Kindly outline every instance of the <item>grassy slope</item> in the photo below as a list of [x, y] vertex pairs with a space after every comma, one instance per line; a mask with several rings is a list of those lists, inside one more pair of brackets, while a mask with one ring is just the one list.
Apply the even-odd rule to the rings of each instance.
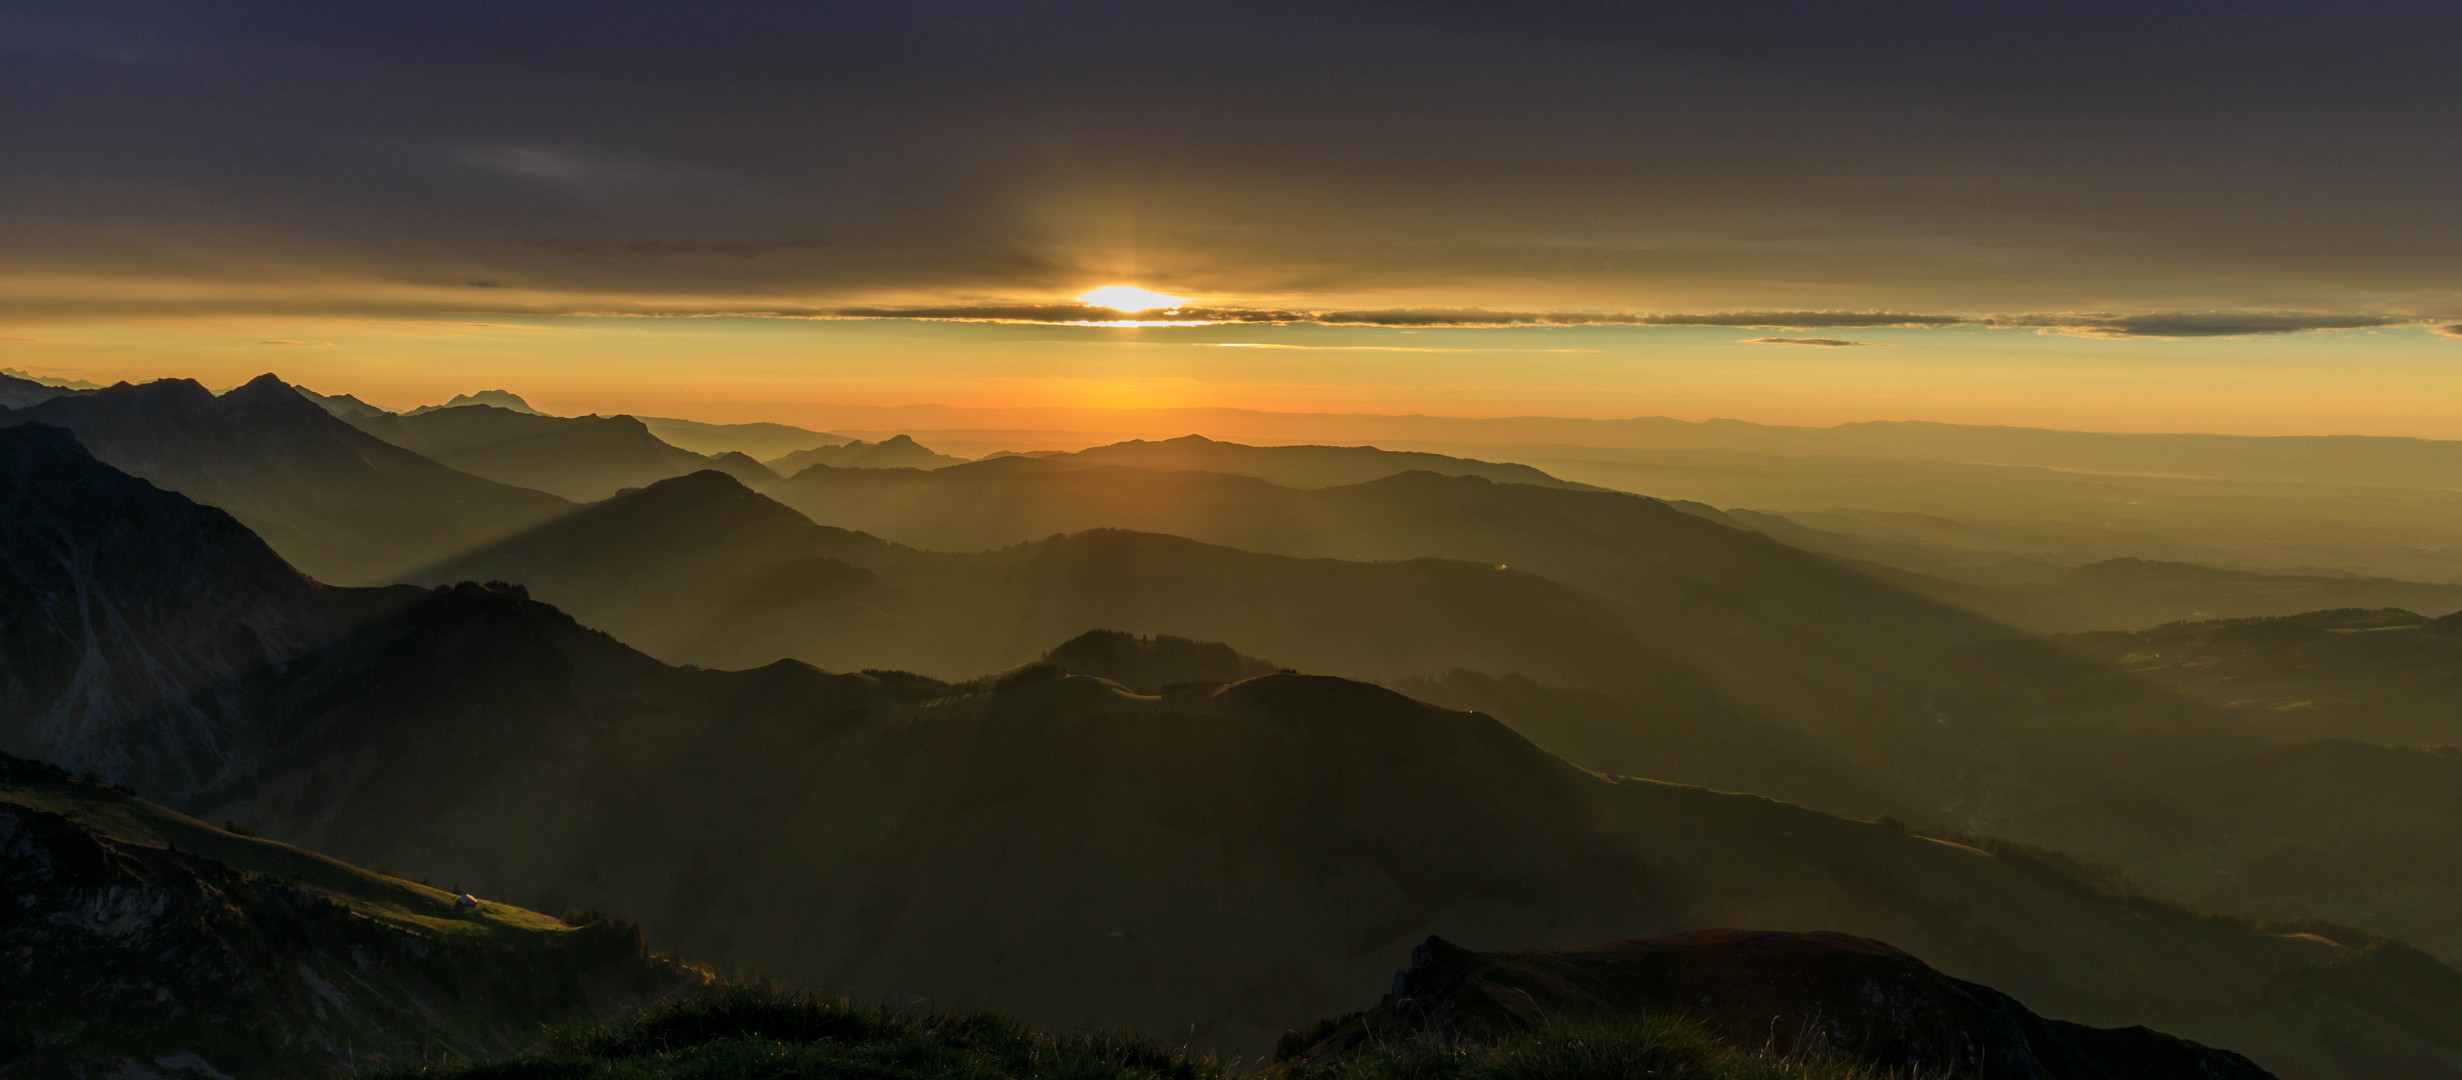
[[708, 980], [700, 970], [646, 955], [637, 928], [593, 917], [574, 924], [492, 900], [466, 910], [439, 889], [366, 871], [291, 847], [218, 829], [42, 764], [0, 758], [0, 877], [17, 901], [0, 918], [12, 978], [0, 986], [0, 1076], [152, 1075], [143, 1064], [263, 1077], [323, 1076], [343, 1067], [457, 1055], [514, 1053], [537, 1044], [544, 1026], [600, 1018]]
[[[918, 1012], [856, 1005], [822, 997], [735, 988], [679, 1002], [622, 1024], [568, 1033], [557, 1052], [513, 1061], [396, 1073], [393, 1080], [672, 1080], [725, 1077], [932, 1080], [1225, 1080], [1244, 1073], [1232, 1064], [1163, 1042], [1101, 1033], [1047, 1035], [995, 1014]], [[1657, 1018], [1550, 1029], [1504, 1043], [1420, 1042], [1390, 1045], [1356, 1059], [1274, 1072], [1291, 1080], [1589, 1080], [1603, 1076], [1695, 1080], [1866, 1080], [1862, 1070], [1820, 1062], [1790, 1062], [1721, 1045], [1680, 1020]]]
[[542, 935], [568, 934], [574, 928], [557, 918], [495, 901], [471, 911], [456, 907], [456, 895], [428, 885], [378, 874], [297, 847], [231, 832], [145, 801], [128, 792], [61, 776], [21, 772], [0, 789], [0, 803], [60, 814], [117, 843], [171, 850], [212, 859], [238, 871], [290, 881], [384, 925], [450, 938], [509, 944]]

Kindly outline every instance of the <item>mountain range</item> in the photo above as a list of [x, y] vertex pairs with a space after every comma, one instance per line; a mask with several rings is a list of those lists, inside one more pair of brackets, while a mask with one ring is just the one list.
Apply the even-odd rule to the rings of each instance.
[[[1965, 846], [1756, 797], [1584, 772], [1493, 721], [1348, 679], [1255, 671], [1234, 652], [1101, 638], [1064, 644], [1045, 660], [962, 685], [891, 671], [833, 675], [792, 661], [740, 672], [669, 667], [504, 584], [430, 590], [316, 590], [362, 614], [245, 683], [252, 706], [225, 714], [235, 763], [216, 787], [179, 800], [188, 809], [331, 854], [554, 910], [589, 903], [638, 914], [654, 941], [834, 992], [1003, 1005], [1038, 1023], [1122, 1025], [1249, 1048], [1373, 991], [1421, 938], [1564, 947], [1716, 924], [1838, 930], [1892, 941], [1948, 974], [2005, 989], [2044, 1013], [2102, 1027], [2141, 1023], [2243, 1051], [2285, 1076], [2357, 1076], [2462, 1066], [2462, 993], [2450, 968], [2401, 945], [2325, 924], [2267, 928], [2131, 900], [2024, 849]], [[216, 537], [221, 514], [99, 467], [34, 469], [20, 504], [44, 507], [68, 550], [116, 527], [166, 539]], [[213, 559], [272, 560], [228, 541], [184, 555], [191, 574], [213, 575]], [[112, 598], [132, 619], [177, 621], [178, 612]], [[1062, 666], [1119, 670], [1155, 693]], [[55, 432], [7, 433], [65, 454]]]
[[841, 444], [809, 447], [786, 454], [768, 462], [768, 467], [781, 476], [791, 476], [817, 466], [839, 469], [910, 469], [931, 470], [962, 463], [966, 459], [938, 453], [920, 445], [910, 436], [901, 434], [876, 442], [853, 440]]
[[346, 419], [366, 432], [464, 472], [585, 502], [685, 473], [715, 468], [750, 483], [767, 484], [778, 476], [740, 451], [706, 456], [672, 446], [653, 435], [645, 422], [629, 416], [556, 417], [476, 402], [404, 414], [355, 415]]
[[191, 380], [166, 380], [62, 396], [0, 413], [0, 428], [36, 422], [67, 429], [96, 459], [227, 511], [283, 553], [285, 559], [323, 581], [370, 585], [557, 515], [571, 505], [556, 496], [471, 476], [360, 431], [268, 375], [218, 397]]

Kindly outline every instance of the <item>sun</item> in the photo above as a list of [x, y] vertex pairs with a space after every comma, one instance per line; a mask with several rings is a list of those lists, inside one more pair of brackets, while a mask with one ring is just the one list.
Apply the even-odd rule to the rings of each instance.
[[1161, 293], [1139, 287], [1123, 285], [1113, 285], [1093, 289], [1079, 295], [1077, 299], [1088, 305], [1129, 313], [1178, 307], [1185, 302], [1185, 298]]

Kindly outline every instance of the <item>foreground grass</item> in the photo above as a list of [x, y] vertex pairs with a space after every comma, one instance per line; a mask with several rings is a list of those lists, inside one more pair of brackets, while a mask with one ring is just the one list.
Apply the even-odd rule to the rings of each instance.
[[[738, 985], [699, 994], [616, 1025], [563, 1033], [550, 1053], [518, 1060], [396, 1072], [395, 1080], [732, 1080], [1232, 1080], [1233, 1074], [1214, 1058], [1158, 1041], [1107, 1034], [1046, 1035], [993, 1013], [928, 1014]], [[1324, 1063], [1287, 1063], [1272, 1070], [1278, 1080], [1877, 1080], [1872, 1073], [1820, 1062], [1787, 1060], [1723, 1047], [1695, 1026], [1668, 1018], [1644, 1018], [1545, 1029], [1507, 1042], [1480, 1044], [1424, 1039], [1378, 1043], [1355, 1055]]]
[[1645, 1016], [1553, 1024], [1506, 1041], [1487, 1043], [1426, 1039], [1377, 1043], [1354, 1055], [1320, 1065], [1289, 1064], [1276, 1070], [1286, 1080], [1680, 1080], [1881, 1080], [1881, 1074], [1824, 1060], [1746, 1052], [1721, 1044], [1698, 1026], [1673, 1016]]

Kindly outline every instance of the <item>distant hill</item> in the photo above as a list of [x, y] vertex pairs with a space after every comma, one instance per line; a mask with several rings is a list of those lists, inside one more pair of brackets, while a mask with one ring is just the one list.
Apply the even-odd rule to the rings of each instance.
[[21, 369], [0, 367], [0, 377], [29, 382], [58, 389], [77, 391], [90, 391], [104, 388], [102, 384], [86, 380], [40, 375]]
[[788, 632], [870, 644], [861, 656], [828, 655], [830, 661], [888, 664], [893, 643], [879, 639], [898, 600], [869, 566], [885, 558], [889, 546], [871, 536], [818, 525], [712, 469], [627, 491], [520, 534], [421, 571], [412, 580], [441, 585], [470, 579], [520, 582], [536, 594], [661, 656], [730, 666], [755, 665], [807, 652], [809, 639], [763, 640], [764, 613], [779, 612]]
[[2282, 617], [2173, 623], [2136, 631], [2069, 635], [2054, 639], [2065, 647], [2183, 695], [2222, 705], [2241, 724], [2283, 739], [2350, 738], [2387, 743], [2462, 743], [2462, 615], [2431, 619], [2402, 610], [2341, 609]]
[[838, 469], [908, 469], [931, 470], [963, 463], [965, 459], [938, 453], [920, 445], [909, 436], [901, 434], [878, 442], [848, 441], [841, 444], [816, 446], [786, 454], [766, 463], [780, 476], [791, 476], [816, 466]]
[[38, 381], [13, 371], [0, 371], [0, 409], [25, 407], [58, 397], [79, 392], [79, 388], [64, 387], [53, 382]]
[[1275, 666], [1267, 661], [1244, 655], [1222, 643], [1202, 642], [1166, 635], [1143, 637], [1116, 631], [1094, 630], [1073, 638], [1048, 652], [1038, 662], [1064, 672], [1105, 678], [1141, 692], [1158, 693], [1164, 689], [1199, 684], [1218, 685], [1275, 672]]
[[1945, 1075], [1990, 1080], [2102, 1080], [2109, 1077], [2210, 1077], [2219, 1080], [2270, 1080], [2271, 1075], [2244, 1057], [2141, 1028], [2101, 1029], [2041, 1017], [1997, 990], [1951, 978], [1883, 943], [1840, 934], [1710, 930], [1566, 950], [1479, 953], [1433, 936], [1419, 946], [1379, 1005], [1305, 1033], [1294, 1032], [1277, 1051], [1277, 1064], [1293, 1075], [1327, 1072], [1394, 1053], [1383, 1044], [1430, 1040], [1464, 1049], [1587, 1029], [1606, 1042], [1617, 1027], [1680, 1014], [1731, 1045], [1762, 1046], [1778, 1057], [1842, 1061], [1895, 1076]]
[[421, 406], [410, 410], [403, 415], [417, 416], [441, 410], [473, 406], [486, 406], [529, 415], [547, 415], [532, 407], [522, 398], [508, 391], [497, 389], [457, 395], [442, 405]]
[[796, 451], [818, 447], [842, 445], [854, 441], [846, 437], [783, 424], [762, 422], [727, 424], [709, 423], [682, 419], [644, 416], [640, 418], [653, 434], [669, 444], [707, 456], [737, 451], [758, 460], [770, 460]]
[[272, 545], [287, 561], [325, 582], [372, 584], [551, 517], [570, 505], [554, 496], [481, 479], [366, 434], [302, 397], [269, 374], [217, 398], [192, 380], [169, 380], [60, 397], [0, 413], [0, 428], [38, 422], [68, 429], [97, 458], [123, 471], [227, 511]]
[[1476, 476], [1496, 482], [1600, 490], [1564, 481], [1525, 465], [1492, 462], [1421, 452], [1388, 451], [1371, 446], [1251, 446], [1192, 435], [1161, 441], [1132, 440], [1065, 454], [1036, 455], [1054, 464], [1089, 466], [1121, 466], [1170, 471], [1208, 471], [1256, 477], [1289, 488], [1322, 488], [1364, 483], [1405, 472], [1427, 472], [1449, 476]]
[[[2071, 566], [2036, 558], [1988, 557], [1955, 549], [1812, 528], [1801, 522], [1819, 515], [1785, 515], [1684, 505], [1691, 513], [1765, 533], [1795, 547], [1840, 557], [1889, 581], [2021, 628], [2048, 634], [2133, 629], [2169, 622], [2288, 615], [2333, 608], [2399, 607], [2442, 615], [2462, 608], [2462, 586], [2343, 574], [2234, 571], [2192, 563], [2127, 557]], [[1934, 534], [1957, 530], [1956, 522], [1932, 522]]]
[[554, 417], [484, 404], [451, 406], [397, 416], [353, 417], [350, 422], [383, 439], [470, 473], [586, 502], [695, 471], [716, 468], [758, 485], [773, 482], [777, 476], [740, 452], [706, 456], [672, 446], [658, 439], [642, 421], [628, 416]]
[[304, 387], [294, 386], [295, 390], [302, 396], [324, 408], [328, 412], [347, 421], [370, 419], [390, 415], [390, 411], [370, 404], [350, 394], [334, 395], [330, 396], [319, 394]]
[[11, 978], [0, 981], [0, 1046], [9, 1075], [325, 1077], [344, 1069], [536, 1050], [545, 1026], [603, 1019], [707, 980], [696, 970], [648, 956], [637, 929], [609, 922], [570, 924], [490, 898], [465, 909], [450, 892], [369, 872], [286, 845], [227, 832], [48, 766], [0, 754], [0, 884], [13, 899], [0, 919], [0, 946], [10, 958]]

